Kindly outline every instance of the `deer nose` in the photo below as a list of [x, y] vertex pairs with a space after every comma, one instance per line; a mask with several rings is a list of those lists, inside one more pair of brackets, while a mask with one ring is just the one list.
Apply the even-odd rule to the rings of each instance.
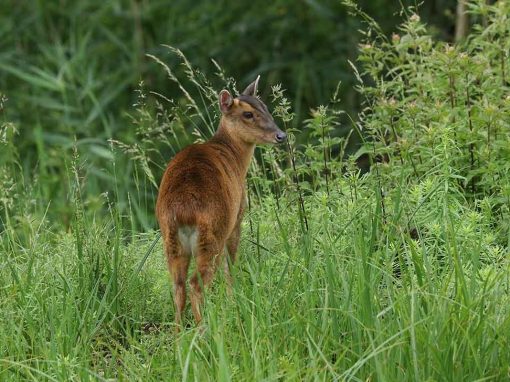
[[276, 133], [275, 138], [277, 142], [277, 143], [281, 143], [285, 141], [287, 137], [287, 134], [284, 132], [282, 131], [280, 131]]

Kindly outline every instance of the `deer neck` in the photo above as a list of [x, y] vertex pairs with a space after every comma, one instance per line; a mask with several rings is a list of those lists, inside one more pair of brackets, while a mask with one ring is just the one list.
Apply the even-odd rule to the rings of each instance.
[[229, 164], [237, 169], [240, 175], [245, 179], [250, 163], [254, 153], [255, 143], [248, 143], [240, 139], [235, 133], [236, 126], [229, 124], [223, 116], [217, 131], [211, 140], [211, 142], [224, 146], [233, 157], [234, 160]]

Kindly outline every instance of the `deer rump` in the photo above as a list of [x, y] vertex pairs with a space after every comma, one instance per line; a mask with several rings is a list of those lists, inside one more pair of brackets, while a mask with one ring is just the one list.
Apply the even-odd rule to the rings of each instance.
[[[197, 244], [200, 228], [206, 225], [208, 229], [212, 228], [212, 234], [220, 241], [224, 240], [225, 233], [229, 235], [234, 228], [242, 202], [244, 184], [238, 181], [239, 177], [232, 173], [232, 169], [225, 166], [229, 162], [236, 159], [220, 145], [211, 145], [195, 144], [188, 147], [176, 155], [172, 162], [167, 170], [166, 182], [161, 189], [166, 191], [171, 197], [163, 199], [169, 204], [160, 209], [162, 214], [161, 218], [167, 221], [170, 235], [175, 235], [186, 255], [196, 254]], [[210, 217], [214, 217], [212, 223]]]

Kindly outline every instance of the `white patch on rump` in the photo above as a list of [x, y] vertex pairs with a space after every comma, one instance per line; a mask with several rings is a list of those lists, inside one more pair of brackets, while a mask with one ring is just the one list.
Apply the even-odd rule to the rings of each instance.
[[182, 247], [183, 251], [187, 254], [195, 254], [198, 240], [198, 231], [196, 226], [181, 226], [178, 230], [178, 239]]

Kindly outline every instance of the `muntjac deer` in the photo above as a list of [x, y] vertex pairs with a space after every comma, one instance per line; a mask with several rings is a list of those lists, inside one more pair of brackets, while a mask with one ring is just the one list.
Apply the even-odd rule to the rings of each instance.
[[205, 143], [191, 145], [180, 152], [170, 161], [161, 181], [156, 208], [156, 212], [164, 243], [164, 249], [174, 286], [173, 292], [176, 309], [175, 321], [179, 330], [186, 299], [186, 283], [189, 264], [192, 256], [196, 258], [196, 271], [190, 279], [190, 296], [192, 311], [197, 325], [202, 319], [201, 307], [203, 296], [203, 288], [210, 284], [217, 268], [223, 260], [227, 282], [231, 283], [227, 260], [223, 252], [227, 249], [231, 265], [235, 260], [239, 242], [241, 225], [245, 203], [245, 178], [254, 152], [255, 144], [280, 143], [286, 141], [286, 134], [277, 127], [266, 105], [256, 97], [258, 83], [260, 75], [235, 99], [226, 89], [219, 92], [219, 107], [222, 114], [218, 129], [213, 137]]

